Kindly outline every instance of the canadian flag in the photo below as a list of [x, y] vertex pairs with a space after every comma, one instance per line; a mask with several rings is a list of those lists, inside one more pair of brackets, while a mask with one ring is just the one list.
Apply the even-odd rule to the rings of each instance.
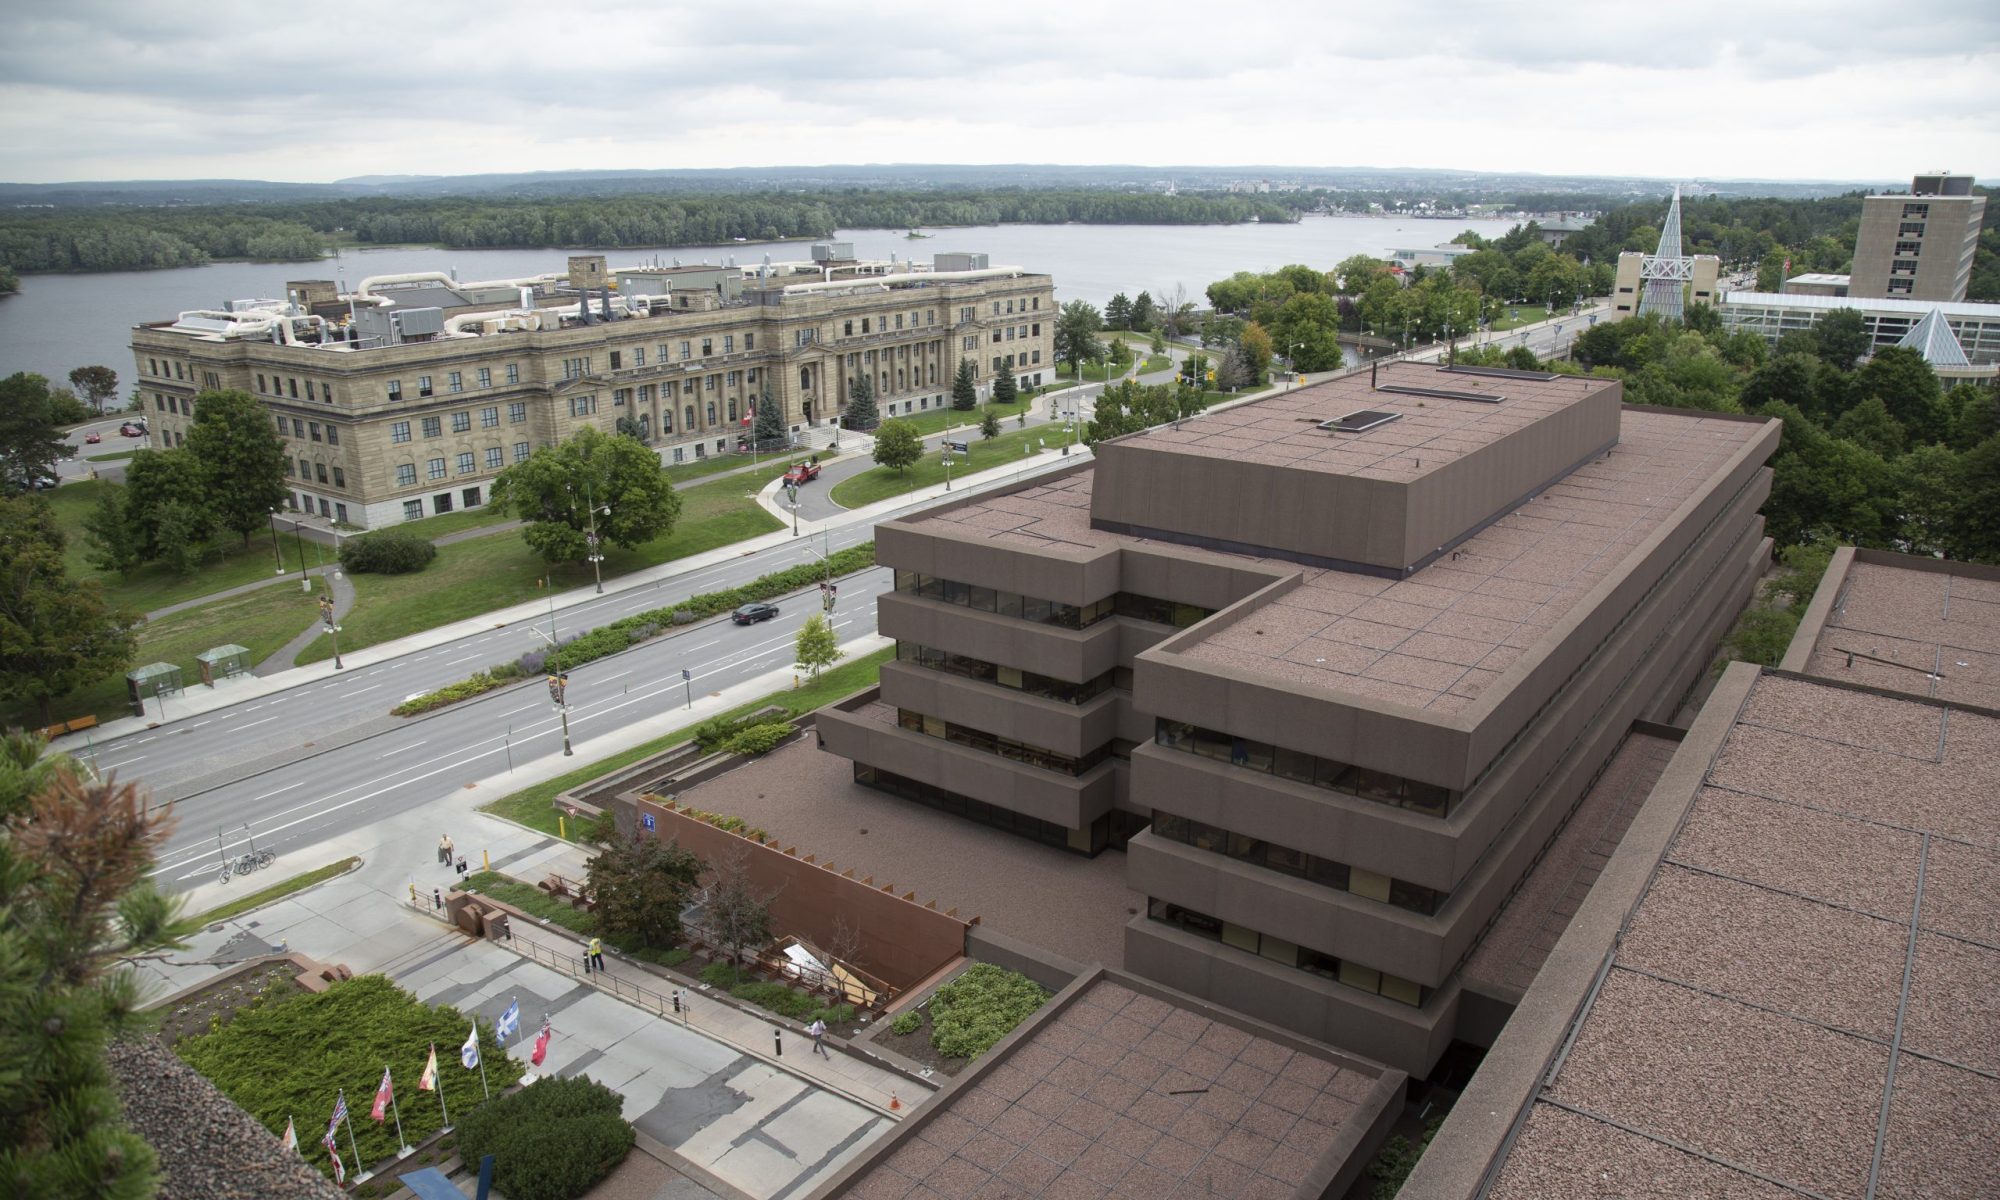
[[419, 1079], [418, 1086], [420, 1090], [436, 1090], [438, 1083], [438, 1062], [434, 1044], [432, 1044], [430, 1050], [428, 1061]]
[[546, 1056], [548, 1045], [552, 1035], [552, 1030], [545, 1017], [544, 1024], [536, 1037], [531, 1055], [531, 1063], [536, 1066], [542, 1065]]
[[371, 1112], [372, 1118], [378, 1122], [383, 1121], [393, 1097], [390, 1069], [385, 1065], [385, 1072], [378, 1087]]

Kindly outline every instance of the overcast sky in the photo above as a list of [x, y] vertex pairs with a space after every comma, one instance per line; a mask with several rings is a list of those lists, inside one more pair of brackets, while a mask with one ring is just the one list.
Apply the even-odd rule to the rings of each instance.
[[0, 179], [16, 182], [212, 177], [321, 182], [351, 175], [886, 162], [1284, 164], [1436, 167], [1669, 177], [1895, 179], [1939, 168], [2000, 178], [2000, 1], [1899, 5], [1851, 0], [1514, 3], [1024, 0], [851, 0], [837, 4], [582, 0], [283, 3], [0, 0]]

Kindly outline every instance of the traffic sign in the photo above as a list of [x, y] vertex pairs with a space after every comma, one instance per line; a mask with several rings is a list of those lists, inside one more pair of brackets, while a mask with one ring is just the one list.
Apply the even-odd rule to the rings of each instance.
[[641, 816], [642, 827], [650, 831], [656, 829], [656, 820], [655, 815], [649, 812], [643, 812]]
[[680, 673], [684, 681], [691, 681], [691, 674], [690, 670], [686, 668], [682, 668]]

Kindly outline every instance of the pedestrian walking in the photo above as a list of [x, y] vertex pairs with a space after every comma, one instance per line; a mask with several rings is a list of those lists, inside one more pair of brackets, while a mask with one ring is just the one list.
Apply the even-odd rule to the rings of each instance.
[[597, 937], [592, 937], [588, 949], [588, 957], [594, 969], [599, 972], [604, 971], [604, 964], [601, 939]]
[[449, 835], [445, 834], [441, 836], [437, 852], [437, 858], [440, 863], [448, 866], [452, 863], [454, 856], [454, 847]]
[[830, 1053], [826, 1048], [823, 1041], [827, 1028], [823, 1020], [816, 1018], [807, 1031], [812, 1039], [812, 1048], [814, 1052], [830, 1060]]

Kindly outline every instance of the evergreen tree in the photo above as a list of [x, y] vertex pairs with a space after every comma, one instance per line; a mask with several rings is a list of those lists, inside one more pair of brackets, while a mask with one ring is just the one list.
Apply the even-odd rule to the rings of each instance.
[[1131, 305], [1127, 328], [1138, 331], [1151, 331], [1156, 328], [1159, 318], [1158, 306], [1148, 291], [1141, 291]]
[[1127, 330], [1132, 328], [1133, 305], [1130, 299], [1122, 292], [1115, 295], [1105, 306], [1104, 317], [1106, 327], [1113, 330]]
[[788, 440], [781, 404], [775, 401], [767, 389], [756, 403], [753, 426], [753, 437], [759, 449], [768, 451], [783, 448]]
[[971, 359], [961, 358], [954, 379], [951, 392], [953, 409], [961, 411], [970, 411], [977, 406], [977, 389], [975, 379], [975, 369]]
[[85, 557], [92, 567], [102, 572], [124, 574], [141, 564], [139, 548], [122, 502], [123, 490], [107, 490], [83, 521], [88, 550]]
[[142, 1200], [155, 1194], [158, 1166], [151, 1146], [126, 1127], [115, 1087], [102, 1050], [113, 1035], [145, 1024], [138, 1011], [143, 988], [123, 964], [131, 954], [154, 946], [177, 946], [176, 906], [155, 891], [146, 876], [172, 824], [171, 809], [151, 806], [131, 784], [81, 780], [68, 760], [46, 754], [40, 738], [16, 733], [0, 737], [0, 897], [0, 1012], [0, 1061], [7, 1064], [7, 1083], [0, 1087], [0, 1186], [6, 1194], [66, 1200]]
[[38, 496], [0, 498], [0, 695], [35, 701], [45, 722], [52, 720], [52, 702], [83, 685], [125, 669], [137, 648], [132, 627], [139, 618], [106, 604], [96, 581], [67, 579], [64, 553], [66, 541], [49, 504]]
[[874, 393], [874, 387], [870, 376], [864, 373], [851, 382], [843, 422], [846, 428], [865, 430], [873, 429], [880, 421]]
[[1019, 390], [1015, 374], [1012, 370], [1004, 369], [996, 376], [993, 387], [992, 402], [996, 404], [1014, 404], [1019, 397]]

